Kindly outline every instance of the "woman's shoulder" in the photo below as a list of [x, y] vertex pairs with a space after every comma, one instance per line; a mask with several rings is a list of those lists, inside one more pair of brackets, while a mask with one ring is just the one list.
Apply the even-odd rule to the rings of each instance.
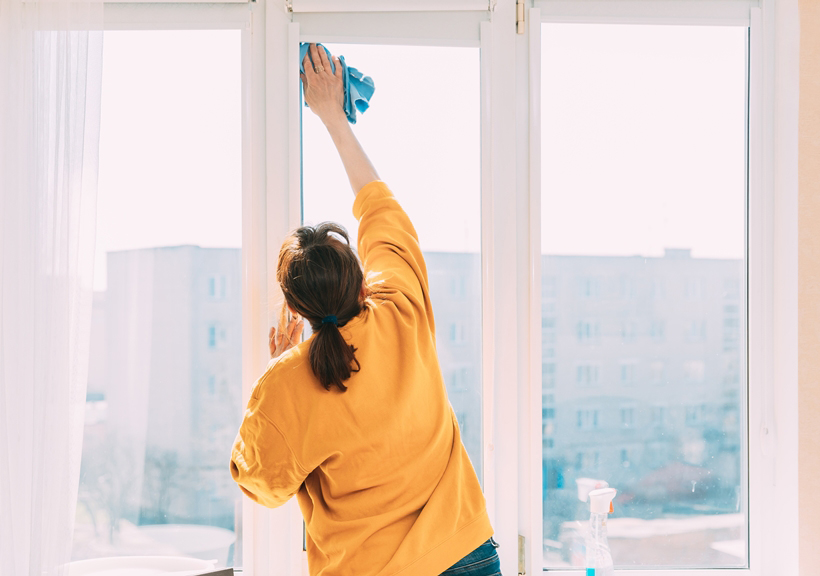
[[252, 391], [252, 397], [259, 397], [274, 392], [284, 393], [294, 383], [305, 378], [305, 368], [310, 373], [308, 356], [310, 337], [279, 356], [270, 360], [263, 374], [257, 381]]

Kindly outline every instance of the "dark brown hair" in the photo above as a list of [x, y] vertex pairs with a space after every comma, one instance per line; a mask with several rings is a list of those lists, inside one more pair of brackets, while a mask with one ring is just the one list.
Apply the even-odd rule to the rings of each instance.
[[329, 389], [334, 385], [344, 392], [348, 389], [343, 382], [361, 368], [355, 356], [356, 348], [346, 342], [339, 329], [361, 312], [363, 304], [362, 298], [363, 274], [361, 264], [350, 246], [348, 234], [343, 226], [330, 222], [325, 222], [315, 226], [303, 226], [291, 233], [283, 244], [278, 258], [277, 278], [289, 307], [310, 323], [314, 336], [309, 348], [309, 362], [313, 372], [324, 388]]

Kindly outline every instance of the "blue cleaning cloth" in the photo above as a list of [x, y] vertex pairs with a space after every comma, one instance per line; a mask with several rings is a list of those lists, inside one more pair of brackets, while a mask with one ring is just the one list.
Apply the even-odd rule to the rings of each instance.
[[[374, 82], [369, 76], [365, 76], [355, 68], [347, 66], [343, 56], [339, 56], [343, 69], [344, 95], [344, 111], [350, 123], [355, 124], [357, 111], [364, 113], [369, 107], [369, 102], [375, 90]], [[305, 56], [309, 50], [309, 43], [300, 43], [300, 73], [305, 73], [303, 63]], [[317, 47], [324, 49], [331, 66], [331, 73], [335, 73], [335, 68], [330, 51], [321, 44], [317, 44]]]

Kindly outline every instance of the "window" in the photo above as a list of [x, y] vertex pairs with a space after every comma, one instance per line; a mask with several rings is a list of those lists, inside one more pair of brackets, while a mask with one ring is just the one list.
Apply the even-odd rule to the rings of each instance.
[[621, 327], [621, 338], [624, 343], [630, 343], [635, 341], [637, 337], [637, 323], [631, 320], [622, 322]]
[[577, 429], [588, 430], [598, 428], [599, 422], [599, 413], [597, 409], [582, 409], [577, 411]]
[[723, 346], [724, 352], [731, 352], [736, 351], [740, 343], [740, 324], [741, 320], [740, 315], [739, 306], [735, 304], [730, 304], [723, 307], [724, 314], [723, 321]]
[[703, 289], [703, 283], [702, 279], [698, 278], [689, 278], [686, 282], [686, 297], [691, 300], [698, 300], [702, 297]]
[[622, 407], [620, 410], [620, 416], [621, 426], [624, 428], [629, 428], [633, 427], [634, 423], [634, 419], [635, 409], [632, 407]]
[[223, 300], [226, 298], [227, 288], [227, 276], [220, 274], [218, 275], [211, 275], [208, 279], [208, 296], [213, 300]]
[[[571, 554], [583, 540], [567, 527], [588, 517], [588, 508], [576, 505], [576, 480], [593, 475], [618, 489], [617, 516], [608, 525], [617, 567], [721, 568], [746, 566], [745, 461], [741, 428], [734, 423], [744, 411], [745, 374], [735, 369], [728, 381], [727, 358], [744, 366], [747, 202], [746, 163], [748, 28], [727, 26], [543, 23], [541, 37], [541, 219], [541, 277], [576, 287], [570, 299], [558, 293], [553, 316], [560, 327], [568, 315], [575, 330], [556, 333], [554, 362], [577, 366], [574, 382], [558, 378], [551, 393], [574, 406], [575, 419], [555, 419], [555, 448], [544, 454], [544, 541], [545, 569], [583, 568], [583, 558]], [[596, 417], [595, 409], [582, 406], [589, 344], [594, 344], [604, 390], [618, 397], [613, 407]], [[620, 520], [681, 527], [676, 535], [621, 537]], [[715, 552], [718, 541], [731, 539], [741, 543], [738, 553]], [[708, 525], [726, 521], [727, 531], [719, 537]], [[550, 484], [555, 476], [562, 478], [562, 488]], [[605, 387], [610, 373], [618, 386]], [[679, 478], [674, 489], [663, 479]], [[722, 306], [737, 304], [737, 313]], [[607, 430], [604, 441], [595, 430]]]
[[580, 386], [597, 386], [599, 379], [599, 366], [594, 364], [583, 364], [576, 367], [576, 383]]
[[619, 280], [620, 293], [622, 298], [630, 300], [637, 296], [637, 291], [636, 282], [634, 278], [630, 277], [621, 277]]
[[666, 324], [664, 320], [652, 320], [650, 327], [650, 336], [653, 341], [659, 342], [663, 342], [665, 339], [665, 334]]
[[698, 342], [706, 340], [706, 320], [690, 320], [687, 325], [686, 338], [689, 342]]
[[228, 344], [228, 329], [220, 323], [213, 323], [208, 326], [207, 337], [207, 344], [209, 348], [225, 348]]
[[624, 361], [620, 363], [620, 381], [622, 385], [630, 386], [636, 384], [636, 373], [637, 363], [634, 361]]
[[[454, 374], [446, 381], [449, 399], [460, 418], [463, 441], [478, 475], [482, 476], [482, 347], [480, 105], [479, 50], [475, 48], [323, 43], [335, 55], [343, 55], [347, 63], [375, 79], [376, 90], [369, 110], [357, 116], [356, 134], [382, 179], [390, 186], [412, 221], [420, 240], [428, 271], [430, 294], [436, 318], [438, 355], [443, 374]], [[346, 226], [355, 247], [357, 226], [351, 211], [353, 199], [343, 165], [323, 124], [309, 109], [301, 108], [302, 146], [302, 214], [304, 223], [313, 224], [329, 220]], [[447, 86], [448, 98], [442, 98], [429, 86]], [[408, 82], [407, 78], [424, 78], [424, 82]]]
[[242, 284], [242, 211], [241, 34], [239, 30], [176, 30], [172, 31], [105, 31], [104, 46], [95, 293], [92, 325], [91, 373], [100, 376], [88, 384], [95, 416], [85, 422], [80, 486], [72, 555], [77, 560], [106, 556], [197, 555], [203, 540], [211, 543], [208, 555], [222, 567], [240, 562], [241, 494], [231, 479], [226, 461], [242, 415], [242, 349], [239, 340], [228, 336], [242, 333], [241, 291], [227, 289]]
[[544, 389], [551, 389], [555, 387], [556, 379], [555, 375], [556, 373], [556, 367], [555, 363], [549, 362], [542, 364], [542, 384]]
[[588, 321], [579, 321], [577, 324], [577, 337], [579, 342], [586, 343], [593, 343], [597, 341], [600, 335], [600, 325], [598, 322]]
[[581, 298], [597, 298], [600, 293], [600, 284], [598, 278], [590, 277], [583, 277], [578, 279], [577, 283], [578, 289], [578, 296]]
[[576, 454], [575, 461], [575, 467], [576, 471], [597, 472], [598, 469], [600, 453], [596, 451], [594, 452], [580, 452]]
[[652, 407], [652, 414], [651, 418], [652, 426], [660, 428], [664, 427], [666, 420], [666, 406], [662, 405], [656, 405]]
[[[607, 479], [620, 490], [610, 528], [616, 565], [667, 575], [684, 566], [697, 571], [748, 566], [752, 553], [779, 525], [754, 506], [776, 489], [746, 479], [748, 454], [758, 453], [759, 437], [745, 391], [769, 390], [747, 380], [760, 377], [759, 362], [769, 362], [771, 350], [763, 345], [747, 358], [748, 326], [769, 328], [755, 302], [778, 309], [778, 300], [745, 276], [747, 268], [773, 278], [760, 253], [780, 254], [783, 246], [746, 208], [741, 173], [751, 179], [750, 201], [779, 209], [784, 203], [755, 174], [773, 174], [764, 150], [775, 141], [761, 126], [782, 116], [760, 96], [773, 81], [773, 39], [782, 32], [769, 4], [737, 2], [533, 2], [543, 18], [578, 23], [538, 25], [538, 17], [525, 19], [541, 58], [529, 60], [541, 76], [529, 100], [519, 89], [527, 75], [521, 48], [510, 21], [480, 11], [442, 12], [427, 20], [409, 11], [391, 14], [370, 12], [304, 13], [305, 6], [342, 6], [341, 0], [293, 1], [293, 13], [265, 11], [262, 3], [207, 6], [208, 11], [248, 15], [243, 35], [254, 32], [253, 63], [243, 70], [256, 86], [244, 94], [253, 130], [255, 156], [246, 167], [256, 210], [248, 222], [242, 278], [229, 277], [224, 305], [243, 295], [249, 318], [262, 318], [273, 296], [263, 264], [276, 256], [269, 249], [323, 198], [311, 198], [312, 188], [298, 189], [301, 156], [297, 136], [305, 127], [304, 151], [308, 152], [310, 114], [282, 92], [263, 89], [285, 83], [295, 41], [368, 36], [364, 50], [380, 51], [385, 41], [446, 54], [476, 54], [481, 28], [482, 94], [492, 96], [481, 110], [484, 131], [473, 130], [463, 141], [483, 146], [481, 168], [492, 192], [481, 214], [492, 214], [495, 226], [481, 229], [484, 245], [512, 247], [496, 240], [514, 230], [521, 239], [527, 227], [514, 228], [509, 213], [528, 205], [525, 164], [541, 169], [534, 178], [542, 212], [531, 210], [536, 263], [531, 295], [540, 291], [544, 317], [554, 319], [554, 327], [538, 329], [538, 315], [533, 309], [532, 350], [518, 352], [518, 373], [537, 379], [540, 352], [545, 399], [519, 397], [519, 418], [528, 408], [555, 407], [557, 418], [543, 419], [543, 466], [521, 465], [519, 483], [535, 470], [543, 471], [543, 551], [528, 538], [528, 574], [543, 566], [564, 575], [583, 567], [582, 541], [566, 528], [589, 517], [577, 499], [576, 480], [583, 477]], [[509, 309], [496, 311], [488, 285], [496, 284], [495, 301], [523, 285], [523, 265], [514, 274], [499, 274], [498, 261], [521, 259], [520, 240], [514, 250], [480, 251], [476, 242], [463, 249], [487, 266], [461, 287], [450, 282], [447, 269], [436, 284], [466, 305], [485, 299], [470, 315], [488, 318], [501, 339], [522, 344], [522, 313], [512, 329]], [[516, 454], [521, 426], [502, 398], [482, 398], [501, 426], [485, 421], [484, 447], [495, 447], [495, 461], [482, 463], [500, 477], [492, 485], [504, 488], [504, 455]], [[618, 394], [600, 413], [602, 429], [580, 433], [573, 420], [588, 391], [578, 388], [574, 368], [593, 359], [600, 367], [600, 388], [592, 392]], [[542, 514], [541, 506], [519, 506], [501, 489], [487, 503], [495, 511], [502, 561], [515, 561], [515, 529], [533, 526], [527, 514]], [[303, 573], [297, 562], [282, 568], [283, 549], [295, 540], [289, 526], [275, 524], [288, 538], [270, 538], [269, 521], [248, 516], [246, 530], [271, 546], [248, 571]], [[617, 538], [618, 520], [652, 527], [662, 523], [676, 533], [657, 537]], [[87, 404], [86, 451], [92, 423], [108, 422], [106, 397], [95, 391]], [[619, 387], [621, 361], [626, 355], [647, 369], [633, 388]], [[513, 362], [515, 355], [480, 350], [467, 364], [478, 367]], [[683, 362], [702, 359], [707, 386], [685, 385]], [[640, 334], [626, 354], [621, 349], [621, 321], [636, 319]], [[481, 403], [457, 411], [460, 426], [474, 436]], [[425, 111], [450, 104], [440, 96], [434, 105], [426, 101], [401, 113], [423, 124]], [[617, 426], [621, 401], [634, 403], [635, 426], [628, 431]], [[600, 278], [597, 297], [578, 297], [577, 277]], [[688, 320], [708, 321], [706, 340], [686, 341]], [[541, 147], [529, 158], [518, 142], [529, 125], [541, 129], [530, 142]], [[579, 22], [623, 21], [631, 10], [652, 12], [639, 26]], [[244, 365], [264, 369], [264, 351], [244, 349]], [[202, 493], [208, 498], [237, 488], [222, 477]], [[479, 371], [468, 377], [498, 395], [502, 385]], [[207, 342], [208, 323], [226, 320], [208, 317], [197, 325], [190, 340]], [[754, 572], [777, 573], [776, 560], [756, 557]], [[695, 24], [720, 3], [718, 26]], [[638, 294], [630, 300], [619, 288], [619, 278], [630, 278]], [[230, 334], [233, 341], [261, 332], [248, 323]], [[210, 299], [208, 278], [199, 276], [189, 286]], [[650, 329], [652, 318], [665, 320], [665, 337], [656, 340]], [[700, 298], [687, 297], [687, 280], [702, 278]], [[448, 323], [439, 323], [438, 345], [448, 354]], [[207, 374], [223, 372], [209, 365], [195, 379], [208, 389]], [[88, 515], [78, 510], [78, 532], [89, 533]], [[376, 104], [357, 125], [358, 135], [373, 134], [366, 121]], [[378, 100], [385, 94], [381, 70], [375, 72]], [[590, 322], [589, 337], [577, 336], [578, 321]], [[737, 326], [733, 314], [720, 309], [721, 302], [738, 305]], [[719, 521], [726, 529], [718, 535], [702, 525]], [[759, 528], [749, 532], [747, 501]], [[751, 152], [732, 137], [749, 134]], [[689, 418], [706, 424], [686, 426], [687, 406], [696, 407]], [[662, 478], [686, 479], [670, 491]], [[472, 182], [459, 188], [453, 197], [477, 189]], [[450, 66], [450, 72], [473, 71], [474, 58], [467, 67]], [[750, 14], [757, 27], [750, 37], [745, 22]], [[753, 90], [745, 90], [741, 76], [749, 72]], [[672, 16], [653, 17], [670, 7], [680, 9]], [[442, 129], [435, 133], [450, 143], [454, 136]], [[349, 56], [365, 73], [375, 69]], [[225, 390], [237, 387], [230, 370]], [[395, 188], [397, 179], [385, 171], [382, 175]], [[514, 78], [517, 98], [506, 96]], [[297, 28], [283, 53], [284, 37]], [[479, 331], [467, 325], [468, 342]], [[466, 106], [478, 115], [475, 97]], [[747, 45], [757, 57], [745, 61]], [[175, 15], [196, 4], [174, 7]], [[473, 169], [457, 169], [472, 179]]]

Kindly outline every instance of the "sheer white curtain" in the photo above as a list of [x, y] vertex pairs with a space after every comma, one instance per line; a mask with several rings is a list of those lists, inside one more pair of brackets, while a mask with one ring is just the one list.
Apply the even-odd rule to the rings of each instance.
[[87, 2], [0, 0], [0, 574], [21, 575], [65, 574], [70, 555], [79, 476], [88, 357], [92, 289], [102, 47], [102, 2]]

